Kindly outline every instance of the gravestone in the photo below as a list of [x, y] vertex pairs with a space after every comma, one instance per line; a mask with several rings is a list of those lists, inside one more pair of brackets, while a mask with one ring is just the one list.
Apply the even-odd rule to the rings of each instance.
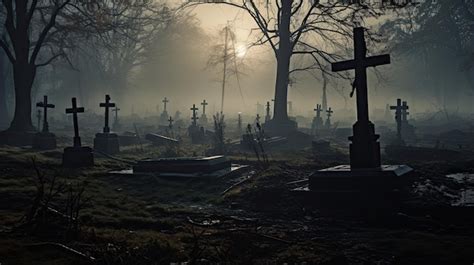
[[265, 122], [267, 122], [271, 120], [270, 107], [270, 102], [267, 101], [266, 107], [266, 111]]
[[112, 127], [115, 132], [116, 132], [121, 129], [122, 126], [121, 125], [119, 122], [118, 113], [121, 109], [117, 107], [116, 107], [112, 109], [112, 113], [113, 112], [115, 113], [114, 118], [114, 122]]
[[258, 124], [260, 124], [260, 116], [261, 115], [257, 114], [255, 119], [255, 123]]
[[[357, 120], [353, 127], [353, 136], [348, 139], [352, 141], [350, 145], [350, 165], [343, 165], [318, 171], [309, 176], [309, 190], [318, 195], [320, 200], [328, 203], [343, 200], [351, 202], [360, 199], [367, 203], [380, 202], [386, 199], [391, 203], [394, 199], [393, 195], [401, 183], [400, 177], [413, 170], [405, 165], [381, 165], [380, 156], [380, 145], [378, 141], [379, 136], [375, 134], [374, 124], [369, 119], [366, 68], [390, 63], [390, 55], [385, 55], [366, 57], [366, 46], [363, 27], [354, 28], [354, 60], [332, 63], [332, 72], [355, 70], [355, 77], [354, 88], [356, 92], [357, 114]], [[362, 207], [368, 206], [363, 203]]]
[[192, 144], [197, 144], [204, 143], [205, 141], [205, 131], [203, 127], [198, 126], [197, 119], [198, 121], [199, 117], [197, 117], [197, 113], [198, 107], [197, 109], [194, 103], [193, 106], [190, 110], [192, 111], [192, 118], [191, 116], [192, 121], [191, 125], [188, 128], [188, 134], [191, 139]]
[[323, 120], [321, 116], [322, 109], [320, 104], [317, 104], [316, 108], [313, 110], [316, 112], [316, 116], [313, 118], [311, 130], [313, 136], [316, 132], [316, 131], [322, 129], [323, 125]]
[[94, 166], [94, 158], [92, 148], [88, 147], [83, 147], [81, 144], [81, 139], [79, 135], [79, 130], [78, 119], [77, 114], [85, 112], [83, 107], [77, 107], [76, 98], [72, 98], [72, 108], [66, 108], [66, 114], [72, 114], [73, 118], [74, 132], [74, 136], [73, 141], [74, 143], [72, 147], [66, 147], [63, 154], [62, 161], [62, 165], [66, 167], [79, 167]]
[[43, 124], [42, 131], [35, 134], [34, 138], [33, 139], [33, 148], [43, 150], [48, 150], [55, 149], [56, 147], [56, 138], [54, 134], [49, 132], [48, 115], [47, 116], [48, 110], [48, 108], [53, 108], [56, 106], [48, 103], [48, 98], [45, 94], [43, 101], [36, 104], [37, 107], [39, 107], [43, 108]]
[[174, 121], [172, 117], [170, 116], [168, 120], [169, 124], [168, 123], [168, 127], [171, 131], [173, 128], [173, 121]]
[[399, 145], [405, 145], [405, 143], [402, 136], [402, 110], [403, 108], [401, 99], [397, 99], [397, 105], [393, 106], [389, 106], [391, 110], [395, 110], [395, 119], [397, 126], [397, 134], [395, 142], [392, 144]]
[[328, 129], [331, 129], [331, 118], [332, 114], [334, 111], [333, 112], [330, 106], [329, 108], [326, 112], [327, 114], [327, 118], [325, 123], [325, 127]]
[[115, 103], [110, 102], [111, 99], [109, 95], [105, 95], [105, 102], [99, 104], [99, 106], [105, 108], [105, 113], [104, 117], [105, 117], [103, 132], [95, 134], [94, 143], [94, 147], [97, 151], [102, 152], [108, 154], [114, 154], [120, 152], [118, 134], [110, 132], [109, 123], [109, 108], [115, 107]]
[[162, 101], [164, 105], [164, 107], [163, 111], [160, 116], [160, 122], [158, 123], [162, 124], [162, 125], [167, 123], [169, 115], [168, 116], [167, 107], [167, 103], [169, 103], [169, 100], [165, 97]]
[[238, 113], [237, 127], [237, 131], [238, 135], [242, 135], [242, 121], [241, 112]]
[[206, 114], [206, 107], [208, 104], [204, 98], [203, 102], [201, 102], [202, 108], [202, 114], [200, 118], [200, 121], [203, 126], [206, 126], [208, 124], [208, 120]]
[[407, 101], [403, 101], [402, 104], [402, 114], [401, 112], [402, 118], [402, 134], [405, 139], [413, 141], [416, 141], [417, 136], [416, 138], [415, 127], [411, 124], [410, 124], [408, 120], [408, 115], [410, 114], [408, 111], [409, 107], [407, 103]]

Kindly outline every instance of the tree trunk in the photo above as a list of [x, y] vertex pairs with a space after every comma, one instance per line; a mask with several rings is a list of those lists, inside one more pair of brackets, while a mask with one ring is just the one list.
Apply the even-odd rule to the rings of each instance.
[[9, 119], [7, 104], [7, 79], [6, 60], [7, 60], [4, 52], [0, 50], [0, 126], [2, 129], [8, 126]]
[[279, 45], [277, 55], [277, 71], [275, 89], [274, 121], [288, 121], [287, 106], [288, 87], [289, 79], [289, 72], [292, 48], [290, 37], [290, 28], [291, 8], [292, 0], [282, 0], [281, 13], [281, 18], [279, 26], [279, 34], [280, 32]]
[[31, 91], [36, 72], [36, 67], [26, 62], [17, 61], [13, 66], [13, 70], [15, 91], [15, 111], [13, 119], [10, 126], [9, 130], [14, 131], [22, 132], [33, 131], [35, 126], [32, 125], [31, 114], [32, 109], [31, 100]]

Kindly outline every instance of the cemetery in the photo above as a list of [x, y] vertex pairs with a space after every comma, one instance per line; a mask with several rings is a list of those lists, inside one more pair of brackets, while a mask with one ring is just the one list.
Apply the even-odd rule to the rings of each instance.
[[96, 1], [92, 4], [74, 0], [6, 1], [1, 5], [4, 33], [0, 43], [0, 265], [19, 264], [310, 264], [333, 265], [364, 264], [474, 264], [474, 109], [472, 105], [472, 78], [471, 25], [474, 20], [474, 4], [466, 0], [410, 1], [188, 1]]

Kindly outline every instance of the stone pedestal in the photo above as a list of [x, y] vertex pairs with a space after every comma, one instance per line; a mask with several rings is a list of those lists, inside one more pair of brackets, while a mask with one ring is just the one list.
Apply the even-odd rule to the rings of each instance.
[[100, 152], [102, 152], [108, 154], [113, 154], [118, 153], [120, 152], [118, 135], [114, 133], [97, 133], [95, 138], [94, 139], [94, 149]]
[[273, 119], [263, 124], [263, 127], [265, 131], [265, 134], [271, 136], [285, 136], [294, 132], [297, 131], [297, 122], [289, 119], [285, 120], [277, 120]]
[[68, 147], [64, 149], [62, 165], [65, 167], [73, 168], [94, 166], [94, 158], [92, 149], [89, 147]]
[[33, 143], [33, 139], [35, 135], [37, 132], [36, 131], [32, 131], [22, 132], [6, 130], [7, 131], [4, 131], [0, 132], [0, 144], [5, 145], [22, 147], [23, 146], [31, 146]]
[[368, 120], [368, 124], [364, 124], [358, 120], [353, 126], [353, 130], [354, 136], [349, 137], [349, 140], [353, 142], [350, 145], [350, 154], [351, 168], [356, 169], [377, 168], [381, 166], [380, 150], [379, 135], [375, 134], [374, 124], [369, 121]]
[[54, 134], [49, 132], [42, 132], [35, 134], [35, 135], [33, 139], [33, 148], [36, 149], [43, 150], [47, 150], [56, 149], [57, 145], [56, 144], [56, 138]]

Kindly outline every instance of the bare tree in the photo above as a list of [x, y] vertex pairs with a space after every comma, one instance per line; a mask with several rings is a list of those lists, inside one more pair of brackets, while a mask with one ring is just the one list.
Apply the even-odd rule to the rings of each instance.
[[[269, 45], [273, 51], [277, 62], [277, 70], [275, 86], [275, 101], [273, 123], [288, 126], [297, 126], [288, 118], [287, 109], [287, 98], [290, 75], [300, 71], [326, 71], [328, 75], [333, 75], [328, 70], [327, 64], [339, 58], [338, 54], [345, 46], [352, 34], [352, 28], [356, 25], [361, 25], [366, 17], [376, 17], [382, 14], [381, 9], [373, 8], [361, 1], [332, 1], [314, 0], [310, 1], [298, 0], [231, 0], [225, 1], [217, 0], [213, 1], [197, 2], [191, 1], [184, 6], [187, 7], [202, 4], [219, 4], [231, 6], [244, 11], [250, 16], [258, 27], [259, 38], [252, 45]], [[294, 58], [307, 62], [296, 67], [291, 63]]]

